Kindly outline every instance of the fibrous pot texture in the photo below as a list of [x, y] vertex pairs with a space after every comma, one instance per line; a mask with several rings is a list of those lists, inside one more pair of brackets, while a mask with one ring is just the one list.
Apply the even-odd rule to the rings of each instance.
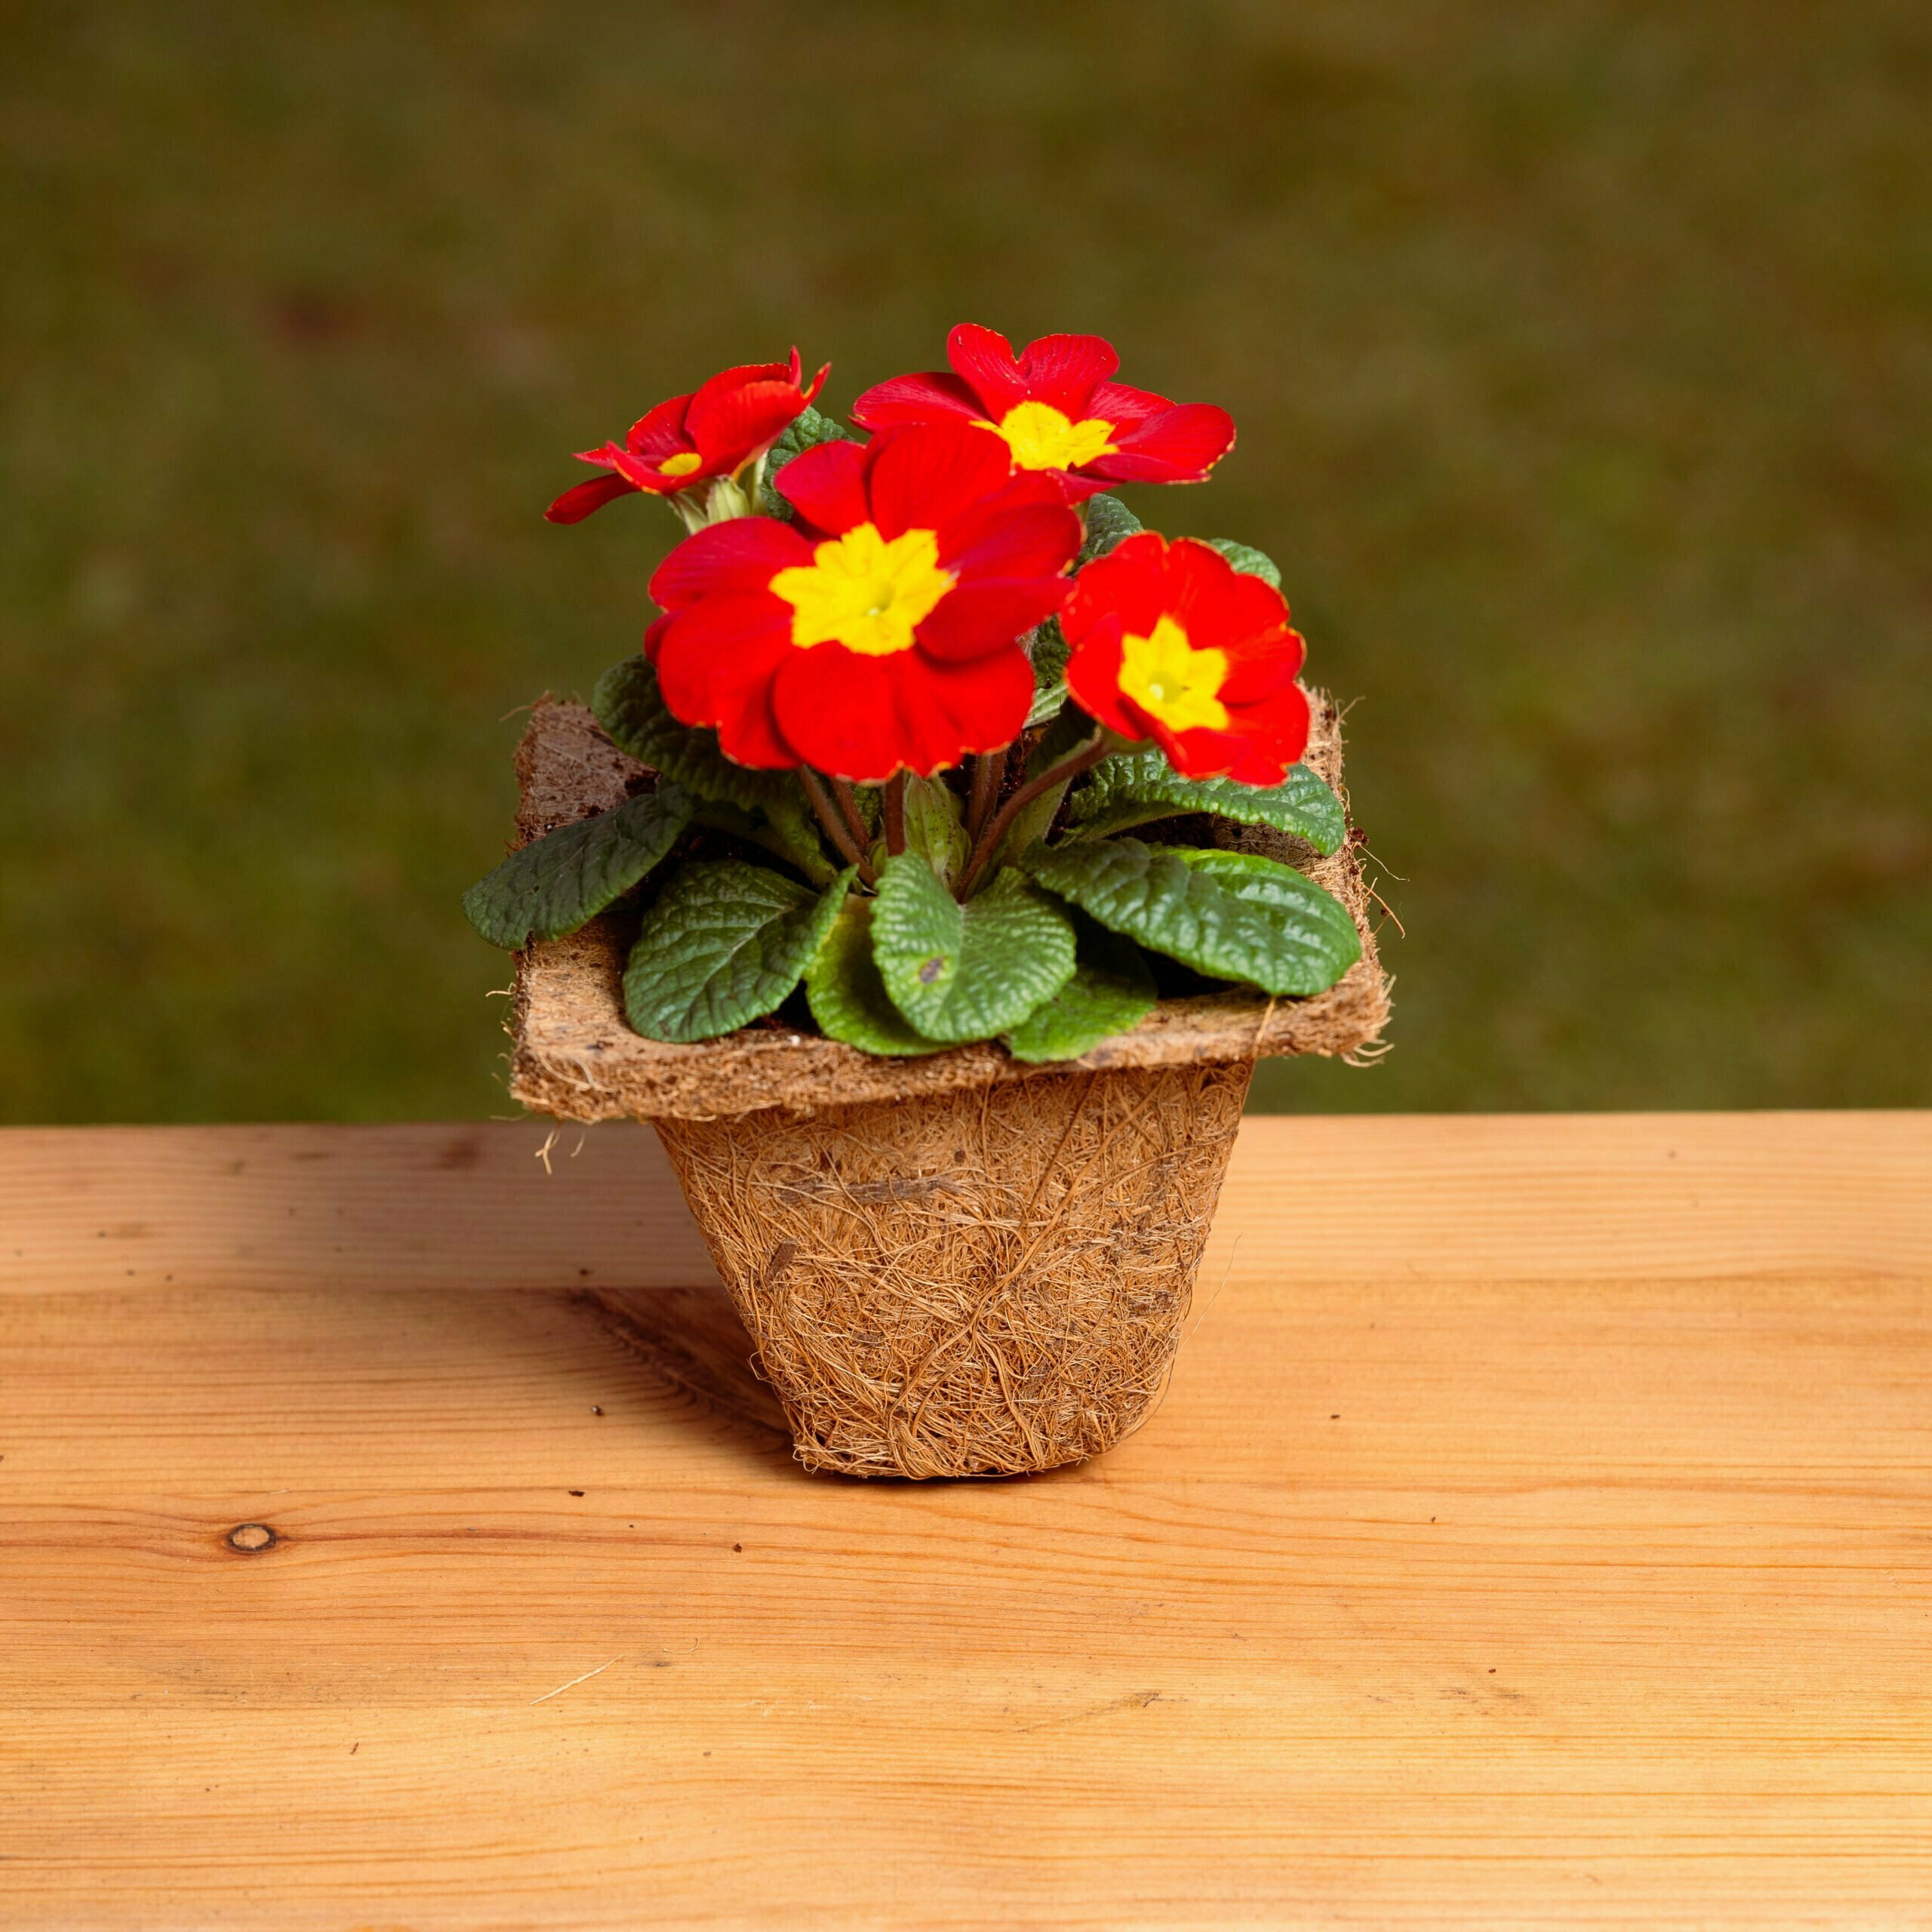
[[809, 1467], [860, 1475], [984, 1476], [1043, 1469], [1099, 1454], [1140, 1424], [1158, 1398], [1173, 1359], [1252, 1069], [1242, 1063], [1054, 1075], [909, 1101], [831, 1107], [806, 1116], [756, 1114], [707, 1121], [666, 1119], [657, 1124], [720, 1272], [791, 1421], [798, 1457]]
[[[1300, 1052], [1355, 1057], [1372, 1050], [1389, 1010], [1355, 838], [1324, 858], [1272, 832], [1219, 826], [1220, 841], [1301, 865], [1349, 909], [1363, 940], [1362, 958], [1324, 994], [1279, 1000], [1241, 988], [1164, 1000], [1134, 1029], [1054, 1069], [1023, 1065], [992, 1041], [890, 1060], [771, 1020], [697, 1046], [645, 1041], [626, 1025], [622, 997], [625, 922], [608, 915], [568, 937], [531, 947], [518, 958], [510, 1091], [528, 1106], [573, 1121], [648, 1118], [659, 1131], [722, 1277], [792, 1421], [799, 1459], [816, 1469], [916, 1478], [1022, 1472], [1080, 1460], [1104, 1450], [1147, 1418], [1171, 1366], [1255, 1060]], [[656, 780], [609, 741], [584, 707], [545, 700], [536, 706], [518, 752], [519, 843], [616, 804]], [[1307, 763], [1341, 790], [1341, 721], [1334, 703], [1317, 692]]]

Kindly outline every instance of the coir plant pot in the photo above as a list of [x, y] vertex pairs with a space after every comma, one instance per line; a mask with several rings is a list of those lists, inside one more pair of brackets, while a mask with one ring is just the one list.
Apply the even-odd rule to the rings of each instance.
[[[572, 1121], [635, 1117], [653, 1121], [808, 1467], [854, 1475], [921, 1478], [1017, 1474], [1077, 1461], [1106, 1450], [1150, 1414], [1174, 1359], [1254, 1061], [1272, 1054], [1359, 1055], [1376, 1042], [1389, 1008], [1353, 838], [1325, 859], [1265, 828], [1217, 826], [1218, 839], [1300, 865], [1349, 909], [1361, 937], [1362, 956], [1328, 992], [1299, 1000], [1238, 990], [1163, 1000], [1140, 1025], [1070, 1062], [1027, 1066], [990, 1041], [911, 1059], [886, 1059], [772, 1020], [697, 1046], [648, 1041], [626, 1026], [621, 983], [626, 933], [614, 915], [518, 955], [511, 1088], [525, 1105]], [[540, 703], [518, 749], [521, 841], [611, 808], [655, 783], [654, 774], [617, 749], [582, 706]], [[1307, 763], [1340, 792], [1342, 748], [1336, 708], [1317, 692]]]

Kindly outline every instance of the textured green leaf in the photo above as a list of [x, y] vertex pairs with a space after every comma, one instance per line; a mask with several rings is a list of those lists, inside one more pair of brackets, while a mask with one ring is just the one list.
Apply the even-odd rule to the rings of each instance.
[[687, 725], [672, 715], [662, 699], [654, 670], [640, 654], [619, 662], [601, 675], [592, 694], [592, 708], [602, 728], [620, 748], [700, 798], [723, 801], [749, 811], [766, 806], [794, 784], [788, 774], [752, 770], [733, 762], [721, 752], [714, 730]]
[[640, 795], [603, 814], [558, 829], [521, 848], [464, 894], [463, 908], [478, 932], [494, 944], [512, 950], [575, 931], [645, 878], [666, 857], [692, 817], [696, 801], [674, 786], [661, 784], [655, 792]]
[[1034, 632], [1029, 651], [1035, 675], [1035, 697], [1026, 723], [1028, 729], [1034, 728], [1054, 718], [1066, 703], [1068, 695], [1066, 670], [1070, 653], [1057, 617], [1050, 617]]
[[804, 976], [810, 1008], [816, 1023], [826, 1036], [878, 1054], [909, 1057], [942, 1051], [946, 1043], [924, 1038], [908, 1023], [887, 995], [873, 958], [871, 924], [875, 900], [855, 895], [848, 897]]
[[1014, 1057], [1030, 1063], [1075, 1059], [1103, 1041], [1130, 1031], [1156, 1004], [1155, 981], [1137, 946], [1131, 940], [1111, 932], [1083, 914], [1076, 914], [1078, 949], [1075, 973], [1060, 989], [1003, 1037]]
[[1031, 847], [1019, 862], [1034, 878], [1116, 932], [1214, 977], [1248, 982], [1273, 995], [1303, 995], [1324, 990], [1359, 956], [1359, 940], [1349, 915], [1330, 895], [1293, 868], [1250, 854], [1149, 847], [1134, 838]]
[[1069, 979], [1075, 966], [1073, 928], [1063, 909], [1017, 875], [1008, 872], [963, 907], [952, 898], [924, 861], [906, 854], [888, 861], [881, 875], [873, 918], [872, 951], [886, 992], [907, 1020], [925, 1037], [955, 1042], [984, 1038], [1015, 1026]]
[[1332, 895], [1294, 866], [1248, 852], [1179, 846], [1156, 846], [1150, 849], [1180, 858], [1198, 872], [1213, 878], [1238, 897], [1276, 910], [1335, 921], [1338, 934], [1343, 926], [1358, 947], [1352, 918]]
[[623, 982], [626, 1015], [633, 1029], [649, 1039], [689, 1044], [728, 1033], [774, 1011], [792, 992], [832, 926], [857, 875], [849, 869], [817, 894], [776, 872], [734, 859], [692, 862], [681, 866], [646, 914], [629, 955]]
[[1076, 703], [1069, 703], [1051, 722], [1026, 761], [1026, 777], [1029, 780], [1038, 777], [1091, 742], [1100, 728]]
[[1069, 802], [1069, 823], [1081, 838], [1099, 837], [1179, 813], [1204, 812], [1244, 824], [1266, 826], [1297, 835], [1324, 854], [1335, 851], [1346, 835], [1346, 821], [1340, 800], [1321, 777], [1305, 765], [1292, 767], [1281, 785], [1269, 787], [1249, 786], [1228, 779], [1192, 780], [1175, 774], [1160, 748], [1152, 746], [1104, 761]]
[[715, 731], [685, 724], [671, 713], [662, 700], [654, 669], [640, 654], [623, 660], [601, 675], [592, 694], [592, 709], [608, 734], [623, 749], [700, 798], [746, 816], [735, 823], [727, 814], [705, 814], [718, 828], [760, 843], [796, 866], [817, 885], [829, 883], [838, 869], [826, 858], [818, 829], [791, 773], [754, 770], [739, 765], [721, 753]]
[[1282, 586], [1280, 571], [1272, 558], [1256, 548], [1229, 538], [1207, 539], [1211, 547], [1220, 552], [1237, 571], [1257, 576], [1278, 591]]
[[788, 775], [786, 781], [760, 808], [761, 823], [755, 826], [749, 836], [796, 866], [815, 884], [826, 885], [835, 877], [838, 869], [826, 857], [820, 826], [795, 783]]
[[955, 793], [942, 781], [908, 774], [904, 783], [904, 817], [907, 849], [925, 859], [941, 883], [949, 884], [958, 875], [969, 854], [961, 802]]
[[845, 426], [808, 405], [774, 443], [767, 457], [760, 503], [756, 507], [765, 515], [789, 521], [795, 516], [792, 505], [774, 489], [776, 477], [786, 463], [810, 448], [829, 441], [857, 440]]
[[1143, 527], [1137, 515], [1117, 498], [1110, 494], [1099, 494], [1089, 499], [1086, 506], [1085, 538], [1076, 561], [1076, 568], [1107, 554], [1128, 537], [1139, 532]]

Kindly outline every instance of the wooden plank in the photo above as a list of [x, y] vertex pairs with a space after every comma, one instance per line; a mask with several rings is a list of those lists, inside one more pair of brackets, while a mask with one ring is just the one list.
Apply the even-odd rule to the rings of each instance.
[[[794, 1467], [715, 1287], [620, 1275], [663, 1268], [648, 1141], [605, 1128], [553, 1184], [506, 1128], [462, 1167], [437, 1164], [454, 1130], [217, 1130], [14, 1137], [5, 1230], [17, 1292], [0, 1297], [0, 1924], [11, 1927], [838, 1926], [1893, 1927], [1932, 1923], [1932, 1146], [1920, 1118], [1257, 1123], [1226, 1202], [1240, 1246], [1204, 1303], [1166, 1402], [1148, 1429], [1095, 1464], [1023, 1483], [910, 1486], [808, 1478]], [[1295, 1174], [1363, 1211], [1401, 1184], [1355, 1253], [1271, 1197]], [[141, 1235], [95, 1232], [109, 1194]], [[571, 1204], [521, 1231], [512, 1201]], [[277, 1539], [251, 1555], [228, 1539], [251, 1521]], [[1566, 1259], [1546, 1219], [1555, 1205], [1580, 1247]]]
[[[1932, 1271], [1932, 1114], [1875, 1113], [1250, 1118], [1244, 1124], [1202, 1277], [1204, 1294], [1225, 1278], [1271, 1278], [1284, 1269], [1321, 1278], [1527, 1281], [1866, 1275], [1909, 1278]], [[680, 1287], [715, 1278], [652, 1134], [634, 1124], [555, 1129], [545, 1122], [352, 1127], [22, 1129], [0, 1131], [0, 1292], [280, 1284], [509, 1287], [586, 1282], [610, 1287]]]

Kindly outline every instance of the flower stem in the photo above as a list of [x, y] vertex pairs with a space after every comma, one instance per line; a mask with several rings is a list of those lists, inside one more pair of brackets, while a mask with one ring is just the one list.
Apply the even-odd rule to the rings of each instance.
[[883, 795], [884, 828], [888, 856], [898, 856], [906, 852], [905, 798], [906, 773], [902, 768], [888, 781]]
[[1015, 792], [980, 832], [958, 883], [957, 896], [963, 901], [1020, 811], [1043, 794], [1057, 786], [1063, 786], [1106, 756], [1115, 746], [1111, 734], [1103, 731], [1088, 745]]
[[970, 841], [977, 839], [995, 805], [1004, 774], [1009, 747], [1001, 747], [998, 752], [978, 754], [974, 757], [964, 826]]
[[867, 851], [872, 841], [871, 835], [857, 807], [854, 787], [849, 780], [832, 777], [829, 780], [830, 789], [848, 830], [860, 851]]
[[866, 859], [862, 841], [856, 841], [826, 787], [826, 781], [815, 771], [801, 765], [796, 772], [801, 787], [822, 828], [846, 862], [857, 867], [862, 881], [869, 886], [876, 884], [876, 875]]

